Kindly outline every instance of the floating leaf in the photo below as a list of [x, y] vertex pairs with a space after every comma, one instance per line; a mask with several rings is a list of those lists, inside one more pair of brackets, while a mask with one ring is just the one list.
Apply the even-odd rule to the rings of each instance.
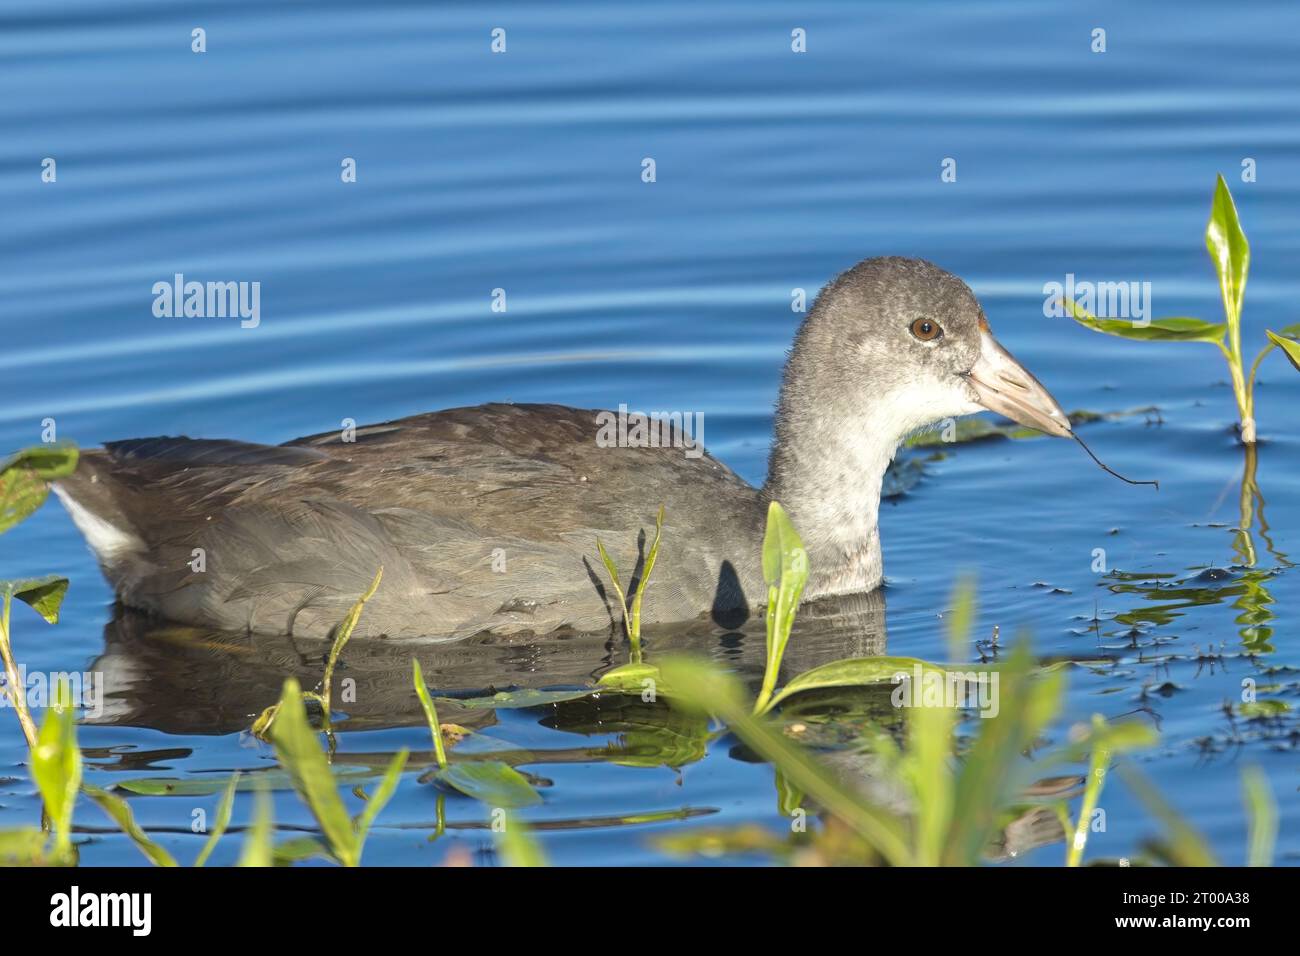
[[[143, 796], [201, 797], [223, 793], [238, 778], [235, 784], [237, 791], [246, 792], [261, 789], [280, 791], [294, 789], [292, 775], [280, 770], [257, 770], [228, 776], [194, 777], [189, 778], [167, 777], [134, 778], [114, 783], [113, 789]], [[337, 786], [353, 785], [374, 779], [375, 773], [369, 770], [332, 771]]]
[[521, 709], [542, 706], [587, 697], [597, 692], [595, 688], [564, 690], [544, 690], [529, 688], [521, 688], [515, 690], [498, 692], [490, 696], [470, 698], [437, 698], [438, 701], [471, 709]]
[[1291, 711], [1290, 705], [1285, 701], [1273, 699], [1268, 699], [1241, 703], [1237, 708], [1237, 712], [1246, 719], [1265, 719], [1278, 717]]
[[421, 782], [431, 781], [483, 802], [491, 807], [516, 808], [542, 803], [542, 797], [522, 774], [507, 764], [497, 761], [476, 761], [451, 764], [443, 768], [431, 771], [420, 778]]
[[646, 681], [650, 681], [656, 695], [669, 693], [664, 687], [661, 673], [658, 667], [647, 663], [631, 662], [608, 671], [599, 678], [598, 683], [600, 687], [640, 696], [647, 688]]

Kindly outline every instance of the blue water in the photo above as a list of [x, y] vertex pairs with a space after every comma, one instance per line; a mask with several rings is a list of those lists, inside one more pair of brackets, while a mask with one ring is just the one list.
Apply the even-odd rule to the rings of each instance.
[[[1261, 697], [1296, 704], [1300, 655], [1290, 637], [1300, 589], [1285, 554], [1300, 552], [1295, 371], [1272, 355], [1259, 373], [1259, 480], [1272, 546], [1255, 530], [1256, 568], [1268, 571], [1272, 637], [1250, 631], [1240, 609], [1203, 595], [1162, 623], [1133, 626], [1113, 618], [1156, 603], [1093, 571], [1094, 549], [1105, 548], [1108, 569], [1189, 579], [1208, 566], [1247, 573], [1233, 546], [1243, 465], [1224, 361], [1212, 346], [1120, 342], [1043, 315], [1044, 282], [1150, 281], [1155, 315], [1221, 316], [1203, 233], [1216, 173], [1228, 178], [1253, 249], [1243, 335], [1252, 356], [1266, 329], [1296, 322], [1300, 144], [1298, 8], [1263, 3], [595, 4], [306, 4], [10, 3], [0, 13], [0, 323], [0, 449], [40, 442], [45, 418], [78, 444], [160, 433], [276, 442], [357, 422], [492, 400], [703, 411], [710, 450], [752, 481], [762, 481], [781, 362], [797, 322], [790, 299], [870, 254], [922, 255], [959, 274], [976, 290], [1000, 339], [1072, 410], [1160, 409], [1086, 426], [1081, 432], [1114, 468], [1162, 482], [1158, 493], [1107, 478], [1072, 443], [1044, 440], [958, 446], [882, 512], [891, 653], [944, 658], [940, 615], [960, 571], [979, 576], [978, 634], [1030, 632], [1043, 656], [1112, 656], [1113, 667], [1074, 672], [1055, 742], [1092, 713], [1158, 721], [1162, 743], [1138, 762], [1227, 863], [1242, 862], [1246, 838], [1238, 772], [1248, 764], [1266, 770], [1281, 812], [1280, 863], [1300, 855], [1296, 717], [1230, 722], [1222, 708], [1255, 676]], [[64, 511], [55, 502], [0, 540], [0, 577], [63, 573], [73, 582], [57, 627], [15, 610], [14, 648], [31, 671], [108, 668], [113, 696], [107, 717], [80, 728], [94, 782], [270, 765], [271, 750], [237, 731], [259, 679], [270, 704], [283, 672], [318, 667], [320, 647], [193, 655], [178, 642], [107, 647], [112, 595]], [[749, 821], [781, 829], [770, 768], [735, 759], [726, 740], [678, 772], [589, 761], [530, 768], [553, 783], [530, 820], [573, 823], [541, 834], [553, 862], [665, 862], [652, 836]], [[491, 860], [482, 806], [448, 797], [449, 835], [429, 843], [434, 799], [409, 775], [367, 848], [370, 862], [429, 864], [456, 854]], [[261, 282], [261, 322], [154, 316], [152, 286], [179, 273], [190, 279]], [[0, 717], [0, 828], [39, 819], [16, 720]], [[1108, 829], [1091, 836], [1090, 857], [1130, 856], [1158, 827], [1116, 780], [1102, 796]], [[341, 750], [377, 753], [429, 746], [413, 700], [340, 736]], [[553, 728], [538, 711], [501, 711], [487, 733], [524, 748], [598, 747], [616, 735]], [[198, 850], [190, 815], [216, 798], [131, 798], [138, 818], [185, 860]], [[546, 683], [546, 664], [502, 650], [466, 653], [484, 683]], [[125, 837], [88, 833], [81, 859], [96, 864], [142, 861]], [[691, 821], [602, 828], [592, 818], [690, 807], [714, 811]], [[277, 793], [275, 814], [283, 826], [309, 822], [293, 794]], [[1065, 858], [1059, 841], [1019, 857], [1042, 865]], [[76, 819], [88, 832], [109, 822], [85, 800]], [[1141, 700], [1143, 686], [1169, 681], [1178, 690]], [[192, 28], [207, 30], [207, 53], [191, 53]], [[506, 53], [490, 52], [492, 28], [506, 29]], [[790, 51], [795, 27], [807, 30], [807, 53]], [[1090, 51], [1095, 27], [1106, 29], [1107, 52]], [[356, 160], [357, 182], [340, 181], [343, 159]], [[1256, 160], [1257, 182], [1242, 182], [1242, 159]], [[57, 161], [57, 182], [41, 181], [44, 158]], [[957, 181], [940, 181], [945, 158], [957, 160]], [[232, 862], [240, 841], [228, 840], [215, 860]], [[505, 289], [508, 310], [493, 312], [493, 289]], [[656, 161], [656, 182], [640, 178], [645, 157]]]

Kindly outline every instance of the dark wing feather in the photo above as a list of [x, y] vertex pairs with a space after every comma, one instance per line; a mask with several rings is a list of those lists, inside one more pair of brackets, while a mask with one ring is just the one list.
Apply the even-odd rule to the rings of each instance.
[[[687, 620], [718, 604], [718, 581], [728, 582], [721, 604], [753, 604], [762, 599], [756, 563], [763, 512], [758, 493], [709, 456], [689, 459], [680, 448], [599, 448], [595, 441], [597, 412], [554, 406], [490, 405], [445, 411], [357, 429], [354, 442], [333, 431], [273, 447], [230, 441], [163, 438], [116, 442], [85, 456], [83, 466], [63, 488], [77, 504], [141, 542], [136, 552], [103, 564], [125, 603], [198, 625], [326, 635], [382, 565], [384, 582], [364, 615], [358, 633], [451, 638], [486, 630], [503, 631], [606, 628], [616, 618], [593, 582], [591, 568], [604, 578], [593, 542], [598, 534], [630, 578], [661, 502], [666, 508], [665, 540], [645, 602], [645, 622]], [[194, 549], [203, 548], [208, 568], [197, 574], [191, 567]]]

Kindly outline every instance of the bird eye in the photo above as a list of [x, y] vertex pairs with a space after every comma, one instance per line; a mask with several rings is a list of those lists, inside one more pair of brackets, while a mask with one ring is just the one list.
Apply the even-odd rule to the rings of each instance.
[[939, 324], [928, 318], [917, 318], [910, 326], [911, 333], [918, 339], [924, 341], [932, 341], [942, 336], [943, 331]]

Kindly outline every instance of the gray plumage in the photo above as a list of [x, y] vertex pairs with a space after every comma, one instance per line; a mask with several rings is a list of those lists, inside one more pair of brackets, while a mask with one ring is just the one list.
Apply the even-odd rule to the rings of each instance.
[[[55, 488], [92, 546], [123, 604], [194, 626], [325, 637], [382, 565], [384, 582], [361, 618], [357, 635], [447, 639], [474, 634], [604, 630], [622, 618], [594, 545], [598, 535], [618, 563], [625, 582], [637, 576], [660, 503], [666, 508], [663, 541], [642, 612], [647, 625], [708, 616], [735, 627], [766, 600], [759, 559], [768, 500], [781, 500], [804, 538], [811, 562], [808, 598], [870, 591], [882, 580], [877, 517], [882, 476], [901, 438], [924, 424], [980, 409], [966, 375], [980, 356], [983, 313], [965, 283], [925, 261], [888, 258], [866, 260], [825, 287], [795, 339], [781, 390], [768, 484], [754, 489], [711, 456], [690, 457], [679, 447], [599, 447], [597, 411], [550, 405], [495, 404], [446, 410], [357, 429], [354, 442], [333, 431], [272, 447], [234, 441], [157, 438], [114, 442], [84, 455], [76, 473]], [[943, 336], [920, 342], [910, 325], [923, 316], [943, 324]], [[193, 571], [195, 549], [201, 549], [206, 570]]]

